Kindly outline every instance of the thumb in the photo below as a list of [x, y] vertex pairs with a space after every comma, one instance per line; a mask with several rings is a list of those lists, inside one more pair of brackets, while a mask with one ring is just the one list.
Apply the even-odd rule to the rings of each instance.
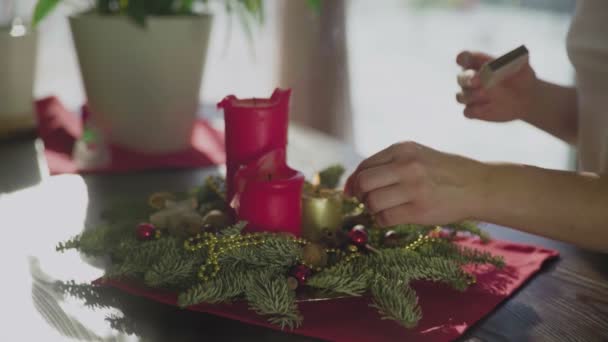
[[468, 69], [479, 70], [482, 65], [494, 59], [493, 57], [484, 53], [479, 52], [463, 51], [457, 55], [456, 60], [457, 64], [464, 68], [464, 69]]
[[349, 196], [349, 197], [353, 195], [352, 187], [352, 183], [353, 175], [349, 176], [344, 186], [343, 193], [344, 191], [344, 195]]

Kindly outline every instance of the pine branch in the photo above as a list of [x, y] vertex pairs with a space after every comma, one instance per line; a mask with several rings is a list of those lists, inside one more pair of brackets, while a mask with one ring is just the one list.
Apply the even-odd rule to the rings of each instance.
[[97, 287], [93, 285], [89, 284], [77, 284], [73, 280], [68, 282], [58, 281], [54, 282], [54, 286], [58, 293], [67, 294], [72, 297], [84, 301], [84, 305], [88, 307], [95, 308], [106, 308], [111, 306], [102, 296]]
[[140, 242], [137, 247], [129, 254], [129, 261], [136, 264], [144, 269], [148, 268], [151, 264], [156, 262], [167, 253], [178, 248], [182, 248], [180, 241], [175, 237], [170, 236], [162, 239]]
[[478, 236], [482, 241], [482, 242], [486, 242], [490, 241], [490, 237], [487, 233], [480, 229], [478, 225], [471, 221], [464, 221], [462, 222], [449, 224], [446, 227], [452, 230], [452, 235], [456, 235], [459, 232], [466, 232], [472, 235]]
[[84, 253], [88, 255], [97, 256], [107, 253], [107, 237], [111, 230], [110, 226], [106, 226], [93, 229], [87, 229], [79, 236], [78, 243], [78, 249]]
[[411, 263], [406, 269], [409, 274], [407, 278], [405, 278], [408, 282], [414, 280], [427, 280], [435, 282], [441, 282], [446, 283], [455, 289], [462, 291], [468, 288], [471, 276], [462, 269], [461, 265], [451, 260], [435, 257], [430, 257]]
[[115, 263], [107, 268], [103, 277], [105, 279], [117, 279], [132, 278], [136, 277], [141, 276], [142, 272], [137, 265], [130, 263]]
[[461, 264], [452, 260], [440, 257], [424, 256], [412, 251], [393, 249], [388, 249], [367, 258], [366, 257], [364, 269], [370, 269], [387, 278], [397, 281], [425, 280], [448, 283], [453, 287], [459, 290], [467, 289], [470, 276], [462, 270]]
[[[295, 301], [295, 292], [288, 287], [286, 275], [291, 267], [302, 262], [302, 245], [291, 238], [280, 234], [261, 233], [241, 235], [247, 223], [241, 222], [222, 230], [216, 236], [204, 235], [196, 239], [213, 239], [195, 251], [185, 250], [183, 239], [171, 235], [143, 242], [136, 238], [135, 226], [143, 216], [138, 214], [149, 209], [126, 206], [111, 210], [109, 218], [116, 221], [109, 226], [86, 230], [80, 235], [58, 244], [57, 250], [62, 252], [69, 249], [75, 249], [93, 256], [109, 255], [113, 263], [106, 272], [105, 278], [132, 278], [154, 288], [179, 289], [178, 304], [182, 307], [203, 303], [219, 303], [241, 298], [247, 300], [251, 309], [267, 318], [270, 323], [293, 329], [301, 324], [302, 318]], [[408, 285], [414, 280], [425, 280], [445, 283], [459, 290], [467, 289], [472, 277], [462, 269], [465, 264], [489, 264], [499, 267], [504, 266], [504, 260], [489, 253], [455, 244], [449, 239], [434, 238], [408, 249], [398, 247], [380, 248], [377, 252], [361, 255], [355, 259], [331, 258], [328, 267], [308, 278], [307, 287], [358, 297], [367, 291], [372, 293], [373, 305], [385, 319], [393, 319], [408, 328], [414, 327], [422, 315], [415, 292]], [[195, 195], [200, 201], [199, 211], [224, 206], [225, 184], [221, 178], [209, 177]], [[436, 226], [400, 225], [389, 228], [397, 234], [399, 244], [406, 244], [430, 233]], [[82, 288], [73, 283], [69, 283], [60, 289], [94, 304], [99, 298], [94, 289]], [[331, 188], [336, 186], [344, 168], [333, 166], [319, 173], [322, 187]], [[463, 222], [447, 226], [454, 234], [461, 232], [477, 235], [486, 241], [487, 237], [473, 222]], [[369, 215], [356, 199], [344, 199], [344, 215]], [[369, 243], [376, 246], [382, 246], [385, 230], [370, 230]], [[210, 279], [202, 283], [198, 276], [199, 266], [209, 262], [210, 267], [219, 267], [219, 273], [215, 274], [206, 269], [204, 279]], [[112, 322], [117, 325], [123, 324], [117, 316]], [[207, 260], [214, 254], [218, 259]]]
[[228, 301], [243, 294], [246, 285], [249, 280], [249, 272], [227, 272], [219, 274], [210, 281], [196, 285], [178, 295], [178, 306], [185, 307], [202, 303], [218, 303]]
[[346, 267], [338, 270], [334, 268], [317, 274], [310, 278], [305, 284], [308, 286], [325, 290], [337, 293], [341, 293], [353, 296], [360, 296], [367, 290], [372, 272], [368, 272], [364, 271], [357, 274], [351, 265], [350, 267]]
[[245, 294], [251, 309], [260, 315], [269, 316], [268, 321], [279, 326], [283, 329], [286, 327], [293, 329], [301, 325], [302, 318], [295, 301], [295, 293], [288, 288], [287, 282], [284, 276], [274, 274], [271, 272], [259, 272], [252, 277], [246, 288]]
[[87, 255], [98, 256], [107, 254], [108, 250], [109, 251], [114, 240], [118, 240], [116, 227], [110, 226], [103, 226], [90, 229], [86, 229], [80, 236], [78, 249]]
[[402, 224], [394, 226], [385, 229], [394, 231], [398, 236], [403, 238], [406, 241], [412, 241], [416, 239], [421, 235], [426, 235], [430, 232], [436, 228], [436, 226], [424, 226], [413, 224]]
[[490, 264], [495, 266], [502, 269], [505, 265], [504, 257], [500, 256], [495, 256], [488, 252], [480, 251], [476, 249], [461, 246], [457, 246], [464, 261], [466, 259], [466, 263], [481, 264]]
[[168, 253], [175, 250], [181, 249], [180, 240], [174, 237], [168, 237], [160, 239], [143, 242], [138, 241], [134, 244], [125, 243], [121, 246], [120, 255], [124, 254], [124, 259], [116, 261], [106, 273], [104, 277], [109, 278], [140, 277], [148, 271], [151, 265], [156, 263]]
[[56, 247], [56, 251], [59, 252], [64, 252], [71, 249], [79, 249], [80, 245], [80, 235], [77, 235], [68, 240], [63, 242], [59, 242]]
[[336, 164], [326, 168], [318, 173], [319, 177], [320, 185], [323, 188], [334, 189], [339, 185], [341, 178], [345, 171], [344, 167], [340, 164]]
[[136, 332], [140, 331], [137, 326], [136, 322], [124, 316], [119, 315], [115, 314], [109, 314], [105, 319], [109, 324], [111, 328], [118, 331], [123, 332], [129, 335], [136, 334]]
[[64, 242], [61, 242], [57, 245], [56, 250], [62, 252], [69, 249], [76, 249], [87, 255], [96, 256], [119, 254], [115, 252], [126, 244], [131, 245], [136, 242], [134, 231], [131, 225], [119, 224], [114, 225], [110, 225], [93, 228], [87, 228], [80, 234]]
[[461, 264], [467, 264], [471, 263], [476, 264], [491, 264], [500, 268], [504, 266], [504, 262], [503, 258], [499, 256], [495, 256], [490, 253], [481, 251], [475, 249], [457, 245], [447, 240], [439, 240], [429, 244], [424, 244], [417, 249], [418, 253], [424, 256], [431, 257], [441, 257], [452, 260]]
[[152, 287], [165, 287], [170, 286], [175, 287], [179, 287], [186, 281], [195, 277], [197, 269], [197, 263], [195, 258], [185, 256], [177, 250], [171, 250], [161, 257], [159, 261], [151, 266], [150, 269], [145, 272], [144, 279], [145, 284]]
[[237, 265], [260, 267], [273, 267], [286, 268], [296, 264], [301, 257], [301, 249], [299, 245], [289, 238], [277, 235], [264, 235], [261, 239], [262, 243], [258, 245], [254, 245], [244, 246], [240, 248], [229, 250], [222, 254], [218, 260], [222, 267], [231, 267], [231, 265]]
[[376, 308], [383, 319], [389, 319], [394, 320], [403, 326], [409, 329], [415, 327], [422, 316], [421, 310], [418, 304], [418, 299], [414, 290], [405, 283], [385, 278], [377, 277], [371, 286], [371, 291], [373, 302], [370, 306]]
[[247, 226], [247, 222], [245, 221], [240, 221], [235, 224], [220, 231], [218, 235], [221, 236], [230, 236], [237, 235], [241, 234], [242, 230]]

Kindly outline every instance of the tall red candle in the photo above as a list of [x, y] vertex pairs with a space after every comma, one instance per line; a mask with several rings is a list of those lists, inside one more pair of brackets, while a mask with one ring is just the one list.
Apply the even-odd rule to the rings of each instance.
[[227, 197], [230, 201], [234, 193], [234, 177], [239, 167], [246, 165], [272, 150], [286, 147], [287, 142], [289, 98], [291, 93], [291, 89], [283, 90], [277, 88], [269, 99], [239, 99], [232, 95], [226, 97], [218, 104], [218, 108], [224, 108], [225, 128], [225, 137], [227, 173]]
[[234, 209], [239, 220], [249, 222], [245, 231], [256, 232], [263, 231], [292, 233], [296, 236], [300, 236], [302, 211], [301, 198], [304, 180], [303, 174], [287, 166], [285, 149], [281, 148], [269, 152], [256, 160], [238, 170], [234, 177], [235, 193], [231, 205]]

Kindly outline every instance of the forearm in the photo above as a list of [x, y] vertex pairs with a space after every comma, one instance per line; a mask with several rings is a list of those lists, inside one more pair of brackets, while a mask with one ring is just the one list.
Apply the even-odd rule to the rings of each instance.
[[571, 87], [565, 87], [539, 80], [533, 92], [533, 99], [531, 104], [530, 113], [526, 114], [523, 119], [527, 122], [570, 144], [575, 144], [577, 139], [578, 123], [577, 97], [575, 88]]
[[593, 175], [578, 174], [571, 172], [549, 170], [528, 166], [508, 164], [485, 164], [484, 178], [481, 182], [481, 191], [480, 206], [474, 209], [473, 216], [477, 219], [519, 229], [531, 233], [572, 243], [585, 248], [608, 252], [608, 182], [606, 178]]

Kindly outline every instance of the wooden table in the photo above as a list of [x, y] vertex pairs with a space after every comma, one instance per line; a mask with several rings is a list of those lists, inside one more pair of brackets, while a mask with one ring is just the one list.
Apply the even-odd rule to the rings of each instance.
[[[0, 341], [62, 340], [67, 336], [90, 340], [98, 339], [125, 340], [129, 335], [113, 328], [104, 319], [108, 314], [121, 315], [114, 310], [105, 308], [91, 308], [57, 290], [53, 280], [87, 282], [101, 275], [102, 271], [98, 260], [89, 260], [73, 252], [61, 254], [54, 251], [55, 243], [78, 233], [86, 226], [100, 224], [100, 211], [118, 199], [145, 200], [147, 194], [158, 190], [181, 191], [199, 185], [204, 176], [219, 170], [215, 168], [198, 170], [156, 171], [123, 175], [69, 175], [49, 177], [41, 150], [41, 143], [31, 138], [18, 141], [0, 143], [0, 194], [0, 215], [3, 239], [0, 249], [0, 262], [2, 278]], [[463, 338], [464, 341], [523, 341], [532, 340], [595, 341], [608, 340], [608, 259], [606, 255], [587, 252], [565, 244], [501, 227], [491, 225], [486, 228], [494, 237], [539, 245], [559, 250], [562, 258], [548, 264], [542, 271], [494, 312], [470, 329]], [[307, 341], [311, 339], [244, 324], [208, 315], [181, 310], [152, 302], [114, 293], [127, 320], [122, 320], [125, 330], [134, 330], [138, 338], [157, 341], [211, 340], [216, 341]], [[353, 149], [319, 133], [293, 126], [290, 132], [290, 163], [309, 175], [328, 164], [341, 162], [352, 169], [360, 159]]]

